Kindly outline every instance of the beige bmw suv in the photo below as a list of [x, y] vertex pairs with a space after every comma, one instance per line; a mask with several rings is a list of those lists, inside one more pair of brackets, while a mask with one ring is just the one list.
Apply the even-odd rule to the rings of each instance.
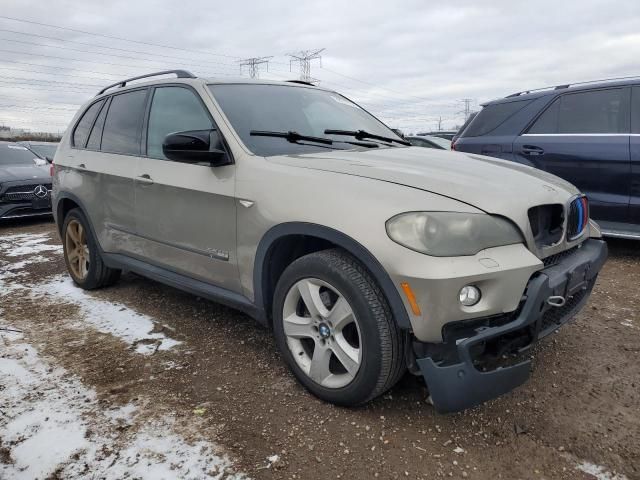
[[608, 253], [596, 224], [589, 220], [587, 199], [569, 183], [547, 173], [494, 158], [413, 147], [365, 110], [336, 92], [299, 82], [222, 81], [197, 78], [185, 71], [171, 71], [125, 80], [106, 88], [81, 108], [55, 154], [52, 205], [63, 244], [68, 272], [79, 287], [93, 289], [114, 283], [124, 269], [242, 310], [270, 329], [285, 361], [301, 384], [320, 398], [341, 405], [360, 405], [386, 392], [406, 371], [423, 376], [437, 411], [459, 411], [509, 391], [528, 379], [531, 362], [518, 356], [569, 320], [584, 306]]

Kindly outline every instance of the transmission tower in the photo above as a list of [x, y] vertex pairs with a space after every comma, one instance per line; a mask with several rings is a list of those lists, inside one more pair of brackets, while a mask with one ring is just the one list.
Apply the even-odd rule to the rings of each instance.
[[266, 63], [266, 69], [268, 72], [268, 63], [272, 56], [267, 57], [255, 57], [243, 59], [239, 61], [241, 74], [242, 74], [244, 66], [249, 67], [249, 74], [250, 78], [259, 78], [260, 69], [259, 66]]
[[300, 67], [300, 80], [310, 83], [320, 82], [318, 80], [311, 77], [311, 61], [317, 59], [319, 60], [321, 67], [321, 53], [326, 49], [324, 48], [320, 49], [314, 50], [305, 50], [288, 54], [290, 57], [290, 71], [294, 63], [299, 63]]
[[466, 98], [459, 100], [464, 103], [464, 109], [457, 113], [463, 113], [465, 121], [467, 120], [471, 112], [471, 105], [476, 102], [475, 101], [474, 99], [469, 98]]

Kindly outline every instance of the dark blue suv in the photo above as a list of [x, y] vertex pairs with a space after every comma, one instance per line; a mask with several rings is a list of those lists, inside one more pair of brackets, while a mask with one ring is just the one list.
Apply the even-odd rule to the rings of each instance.
[[585, 193], [589, 199], [592, 218], [599, 222], [605, 235], [640, 239], [640, 79], [635, 80], [591, 82], [516, 93], [488, 103], [465, 129], [452, 147], [453, 150], [497, 157], [542, 169], [568, 180]]

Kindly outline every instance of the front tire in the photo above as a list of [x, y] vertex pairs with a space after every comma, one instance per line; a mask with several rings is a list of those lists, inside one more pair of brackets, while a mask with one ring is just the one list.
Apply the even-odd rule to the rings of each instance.
[[367, 270], [351, 256], [338, 248], [310, 254], [300, 258], [287, 267], [277, 284], [274, 298], [273, 323], [276, 342], [286, 362], [300, 383], [316, 396], [326, 401], [345, 406], [361, 405], [382, 394], [394, 385], [405, 371], [403, 337], [392, 316], [386, 299]]
[[81, 210], [77, 208], [69, 211], [64, 220], [62, 231], [64, 259], [69, 273], [73, 281], [82, 288], [89, 290], [111, 285], [119, 279], [121, 271], [107, 267], [102, 260], [98, 246], [90, 228], [89, 223]]

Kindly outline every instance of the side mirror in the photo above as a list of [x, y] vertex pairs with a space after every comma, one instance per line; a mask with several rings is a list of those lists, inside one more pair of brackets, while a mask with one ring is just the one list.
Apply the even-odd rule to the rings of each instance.
[[231, 159], [227, 153], [223, 148], [222, 142], [217, 130], [198, 130], [194, 131], [177, 132], [167, 135], [163, 143], [163, 152], [166, 158], [174, 161], [193, 164], [207, 164], [214, 167], [228, 165], [232, 163]]
[[39, 158], [34, 158], [33, 161], [34, 162], [36, 166], [43, 166], [47, 165], [47, 161], [43, 159]]

